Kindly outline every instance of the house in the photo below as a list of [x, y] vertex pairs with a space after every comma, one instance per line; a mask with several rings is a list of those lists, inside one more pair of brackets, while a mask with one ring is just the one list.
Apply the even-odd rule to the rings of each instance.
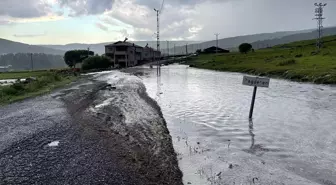
[[161, 52], [154, 49], [150, 47], [148, 47], [148, 43], [143, 49], [143, 59], [147, 61], [151, 61], [158, 60], [161, 58]]
[[126, 42], [127, 38], [123, 41], [119, 41], [115, 43], [108, 45], [105, 46], [105, 55], [110, 59], [113, 64], [114, 67], [131, 67], [137, 65], [139, 61], [143, 60], [143, 47], [133, 44], [135, 43]]
[[202, 53], [228, 53], [231, 51], [227, 50], [217, 47], [213, 46], [205, 49], [204, 49]]

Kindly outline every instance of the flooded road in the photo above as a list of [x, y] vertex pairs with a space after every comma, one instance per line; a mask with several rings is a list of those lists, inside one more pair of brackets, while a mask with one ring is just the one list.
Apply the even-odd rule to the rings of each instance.
[[184, 184], [200, 184], [324, 184], [329, 185], [336, 184], [336, 87], [300, 83], [271, 79], [270, 88], [258, 88], [253, 121], [248, 121], [248, 116], [253, 87], [242, 85], [243, 74], [218, 72], [191, 68], [181, 65], [172, 65], [161, 68], [161, 78], [156, 78], [156, 69], [143, 68], [137, 70], [146, 86], [148, 94], [157, 101], [161, 108], [171, 134], [176, 152], [178, 153], [179, 165], [184, 174]]

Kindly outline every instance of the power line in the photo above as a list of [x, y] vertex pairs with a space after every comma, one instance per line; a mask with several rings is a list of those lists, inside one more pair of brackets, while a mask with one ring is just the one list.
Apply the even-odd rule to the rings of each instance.
[[323, 27], [323, 21], [325, 18], [323, 16], [323, 8], [328, 4], [324, 3], [326, 4], [318, 3], [316, 3], [314, 4], [316, 8], [315, 9], [315, 16], [314, 20], [317, 20], [317, 31], [318, 33], [316, 45], [319, 50], [321, 48], [323, 43], [322, 44]]

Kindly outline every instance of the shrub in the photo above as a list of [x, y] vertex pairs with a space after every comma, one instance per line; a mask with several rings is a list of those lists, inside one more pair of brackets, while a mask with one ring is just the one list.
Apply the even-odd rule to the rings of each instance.
[[283, 66], [296, 64], [296, 61], [293, 59], [289, 59], [291, 60], [282, 61], [277, 64], [279, 66]]
[[20, 83], [13, 83], [15, 84], [11, 85], [11, 87], [18, 91], [20, 91], [24, 90], [24, 85]]
[[25, 89], [23, 84], [19, 83], [15, 83], [15, 84], [8, 86], [2, 87], [1, 89], [2, 93], [4, 93], [6, 95], [17, 95], [24, 91], [24, 89]]
[[239, 50], [241, 53], [245, 53], [245, 54], [250, 51], [252, 50], [252, 45], [248, 43], [243, 43], [239, 46]]
[[303, 56], [302, 54], [297, 54], [299, 55], [295, 55], [295, 58], [299, 58]]
[[83, 70], [100, 69], [105, 69], [110, 67], [111, 65], [109, 59], [103, 56], [93, 56], [88, 58], [83, 61], [82, 68]]

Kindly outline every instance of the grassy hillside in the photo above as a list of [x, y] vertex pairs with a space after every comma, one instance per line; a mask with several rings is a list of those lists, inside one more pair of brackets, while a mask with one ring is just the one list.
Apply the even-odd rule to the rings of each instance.
[[64, 55], [65, 51], [49, 48], [33, 45], [26, 44], [18, 42], [16, 42], [0, 38], [0, 54], [17, 53], [41, 53], [57, 55]]
[[192, 58], [187, 63], [193, 67], [216, 70], [248, 73], [263, 76], [274, 76], [297, 81], [331, 84], [336, 84], [336, 36], [330, 36], [328, 37], [324, 37], [324, 47], [320, 52], [316, 52], [315, 40], [300, 41], [282, 45], [278, 45], [271, 48], [258, 50], [247, 54], [236, 53], [222, 54], [217, 55], [213, 54], [207, 55], [203, 54]]

